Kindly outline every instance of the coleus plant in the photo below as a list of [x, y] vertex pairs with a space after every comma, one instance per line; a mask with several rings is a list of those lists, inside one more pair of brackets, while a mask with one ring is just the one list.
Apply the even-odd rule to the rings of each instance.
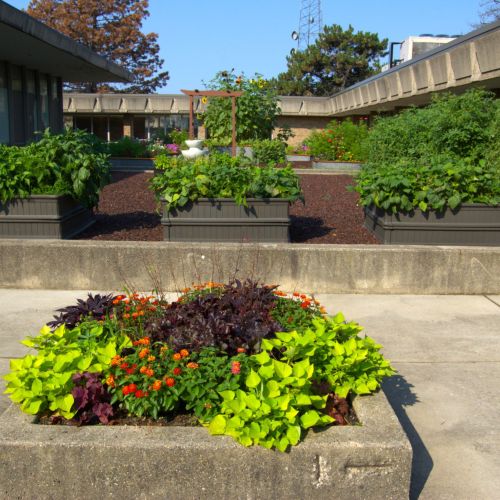
[[103, 424], [109, 424], [109, 418], [113, 416], [113, 408], [110, 403], [111, 397], [105, 385], [101, 382], [102, 374], [98, 373], [83, 372], [74, 374], [72, 378], [74, 385], [71, 393], [74, 400], [74, 407], [76, 413], [72, 420], [80, 424], [92, 424], [98, 421]]

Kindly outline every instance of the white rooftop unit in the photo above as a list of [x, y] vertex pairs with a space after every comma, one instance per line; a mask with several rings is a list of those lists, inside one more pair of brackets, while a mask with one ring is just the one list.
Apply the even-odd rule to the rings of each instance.
[[405, 62], [417, 56], [449, 42], [453, 41], [456, 37], [452, 37], [443, 35], [423, 35], [419, 36], [410, 36], [402, 42], [399, 55], [400, 62]]

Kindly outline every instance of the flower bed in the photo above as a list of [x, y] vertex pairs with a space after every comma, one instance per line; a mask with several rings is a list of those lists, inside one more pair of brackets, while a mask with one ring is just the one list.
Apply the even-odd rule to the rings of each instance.
[[54, 422], [68, 420], [75, 424], [110, 423], [121, 410], [134, 416], [156, 419], [184, 413], [192, 414], [213, 435], [226, 434], [245, 446], [256, 444], [284, 451], [299, 442], [309, 428], [324, 427], [334, 423], [345, 424], [348, 419], [347, 398], [356, 394], [369, 394], [378, 388], [383, 377], [394, 373], [389, 363], [379, 352], [380, 346], [368, 337], [361, 338], [359, 324], [345, 321], [341, 313], [330, 319], [314, 298], [298, 293], [287, 295], [273, 286], [262, 286], [256, 283], [235, 281], [227, 285], [209, 283], [185, 290], [176, 302], [170, 303], [157, 296], [124, 295], [90, 296], [76, 305], [61, 309], [58, 317], [42, 329], [39, 336], [26, 339], [23, 343], [39, 352], [11, 362], [11, 373], [7, 375], [7, 393], [27, 413], [42, 416]]

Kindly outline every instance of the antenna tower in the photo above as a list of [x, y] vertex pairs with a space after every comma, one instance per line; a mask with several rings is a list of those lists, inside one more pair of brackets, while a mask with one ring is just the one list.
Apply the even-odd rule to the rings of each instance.
[[315, 39], [321, 31], [323, 26], [322, 23], [321, 0], [301, 0], [301, 4], [298, 39], [298, 50], [304, 50], [312, 43], [314, 43]]

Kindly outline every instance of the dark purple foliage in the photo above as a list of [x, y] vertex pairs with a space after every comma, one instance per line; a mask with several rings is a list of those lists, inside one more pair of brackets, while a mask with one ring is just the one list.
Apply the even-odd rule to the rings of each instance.
[[174, 303], [168, 308], [161, 317], [150, 320], [146, 326], [146, 335], [150, 336], [152, 341], [163, 341], [176, 350], [184, 348], [195, 352], [206, 346], [217, 347], [231, 355], [237, 353], [237, 348], [242, 347], [249, 352], [258, 352], [262, 338], [271, 336], [274, 332], [282, 330], [280, 324], [272, 318], [271, 312], [275, 305], [276, 298], [271, 287], [262, 286], [250, 280], [243, 282], [236, 280], [224, 288], [223, 293], [203, 293], [196, 296], [193, 300]]
[[93, 424], [99, 422], [105, 424], [109, 424], [109, 418], [113, 416], [113, 409], [110, 403], [111, 397], [106, 388], [100, 380], [103, 374], [98, 373], [93, 373], [85, 372], [73, 375], [72, 379], [75, 384], [72, 393], [74, 399], [74, 403], [77, 413], [72, 419], [80, 424]]
[[89, 292], [87, 300], [78, 299], [76, 305], [69, 306], [56, 310], [62, 314], [53, 317], [56, 319], [48, 323], [48, 326], [55, 329], [64, 323], [69, 328], [73, 328], [84, 319], [88, 317], [98, 320], [104, 319], [107, 314], [111, 311], [115, 297], [113, 294], [103, 295], [97, 294], [94, 296]]

